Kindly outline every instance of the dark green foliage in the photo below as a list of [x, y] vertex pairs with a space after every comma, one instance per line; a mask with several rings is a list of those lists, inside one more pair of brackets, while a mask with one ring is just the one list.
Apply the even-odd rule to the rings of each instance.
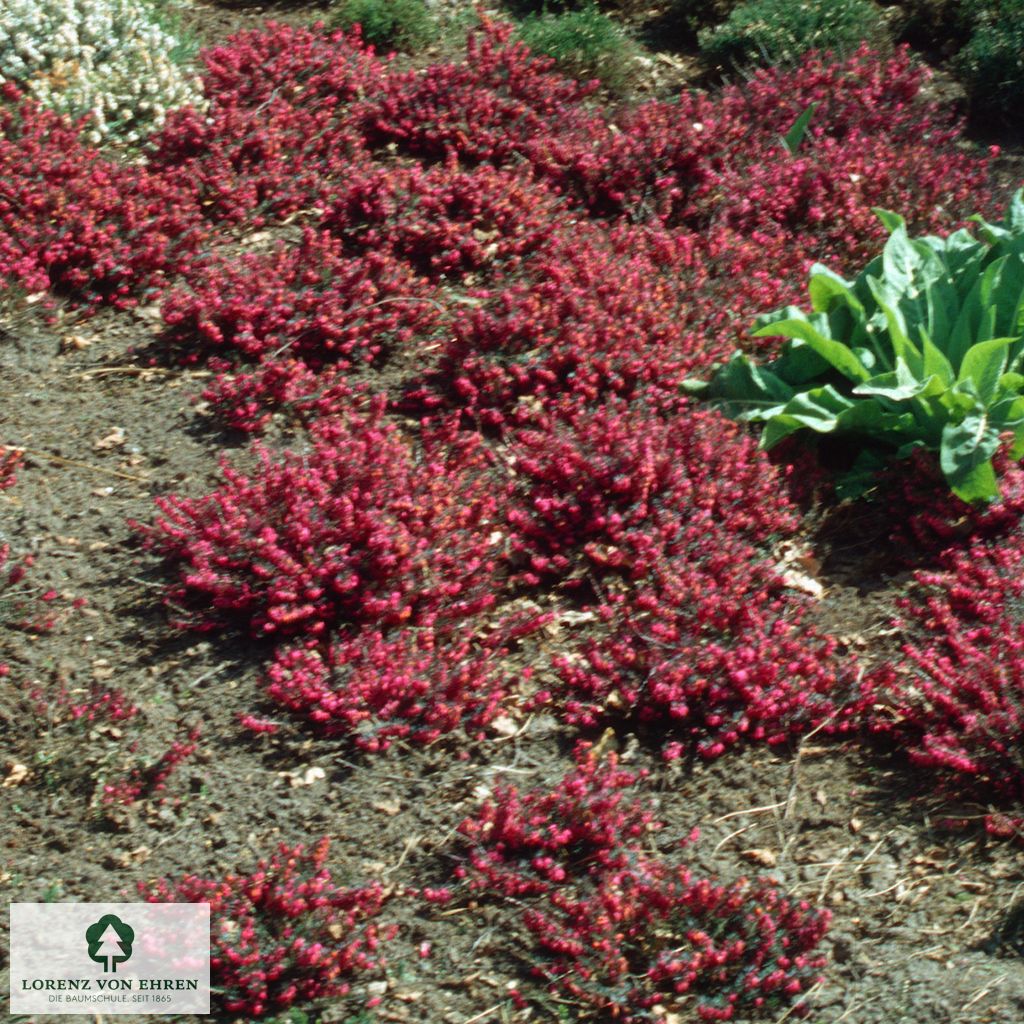
[[723, 67], [745, 67], [758, 64], [770, 66], [796, 63], [808, 50], [831, 50], [841, 53], [848, 53], [865, 41], [879, 49], [889, 41], [879, 7], [868, 0], [752, 0], [737, 7], [722, 25], [701, 31], [698, 38], [702, 50], [711, 61]]
[[972, 115], [996, 122], [1024, 123], [1024, 0], [997, 0], [969, 5], [974, 14], [973, 31], [968, 42], [956, 57], [955, 66], [968, 91]]
[[424, 47], [436, 38], [438, 30], [436, 21], [422, 0], [341, 0], [332, 7], [331, 24], [346, 29], [356, 24], [361, 25], [363, 38], [379, 51], [396, 50], [412, 53]]
[[616, 23], [600, 12], [596, 6], [589, 5], [581, 9], [557, 14], [548, 13], [527, 17], [520, 26], [519, 35], [532, 51], [552, 57], [564, 73], [581, 79], [598, 78], [611, 91], [618, 92], [626, 88], [636, 72], [635, 61], [639, 48]]

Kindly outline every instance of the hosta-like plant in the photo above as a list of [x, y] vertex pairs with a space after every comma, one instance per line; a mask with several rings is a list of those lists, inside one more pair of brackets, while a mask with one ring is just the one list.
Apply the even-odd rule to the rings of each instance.
[[755, 335], [788, 338], [778, 358], [764, 366], [739, 352], [707, 381], [688, 381], [687, 388], [712, 400], [734, 418], [766, 424], [761, 444], [768, 449], [799, 430], [846, 436], [860, 444], [860, 454], [845, 482], [845, 494], [857, 494], [887, 457], [903, 458], [920, 446], [938, 453], [944, 477], [955, 494], [965, 501], [991, 501], [1000, 493], [992, 459], [1003, 435], [1011, 435], [1011, 458], [1024, 457], [1024, 189], [1014, 194], [1005, 222], [991, 224], [978, 217], [978, 235], [962, 229], [946, 237], [910, 237], [902, 217], [885, 211], [875, 211], [891, 234], [882, 252], [851, 283], [818, 263], [811, 269], [809, 313], [795, 306], [759, 318]]

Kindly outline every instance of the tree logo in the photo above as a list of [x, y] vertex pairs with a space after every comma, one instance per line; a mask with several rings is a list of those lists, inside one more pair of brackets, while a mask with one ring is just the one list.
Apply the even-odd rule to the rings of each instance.
[[103, 964], [105, 972], [116, 972], [118, 963], [126, 962], [132, 956], [132, 946], [135, 936], [134, 930], [112, 913], [102, 917], [87, 929], [85, 935], [88, 945], [88, 954], [93, 961]]

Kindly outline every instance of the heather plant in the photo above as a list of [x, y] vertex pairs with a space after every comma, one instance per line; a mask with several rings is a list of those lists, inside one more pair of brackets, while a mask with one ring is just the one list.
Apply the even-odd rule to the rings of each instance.
[[86, 117], [86, 138], [93, 143], [112, 141], [136, 145], [161, 125], [170, 109], [202, 102], [197, 82], [188, 72], [189, 46], [169, 31], [169, 21], [156, 6], [141, 0], [8, 0], [0, 28], [0, 82], [15, 82], [42, 104], [76, 119]]
[[143, 297], [152, 298], [172, 275], [186, 269], [202, 238], [201, 222], [188, 192], [138, 164], [125, 165], [106, 158], [82, 141], [72, 123], [21, 95], [15, 87], [0, 86], [5, 103], [0, 108], [0, 279], [13, 280], [30, 292], [52, 290], [80, 304], [127, 307]]
[[532, 51], [552, 58], [559, 69], [569, 76], [582, 79], [597, 78], [611, 92], [623, 92], [636, 76], [639, 47], [619, 25], [593, 5], [585, 5], [579, 9], [557, 13], [548, 12], [527, 16], [520, 25], [519, 36]]
[[424, 0], [338, 0], [331, 8], [329, 20], [331, 24], [347, 30], [356, 25], [360, 26], [362, 38], [379, 51], [396, 50], [412, 53], [419, 51], [435, 39], [438, 33], [437, 22]]
[[990, 225], [980, 218], [979, 238], [962, 229], [947, 237], [910, 238], [902, 217], [880, 211], [879, 216], [892, 232], [884, 250], [851, 283], [819, 264], [811, 268], [811, 314], [794, 306], [759, 318], [757, 334], [790, 338], [779, 358], [763, 367], [740, 352], [707, 383], [692, 387], [741, 420], [766, 423], [762, 443], [767, 449], [799, 430], [856, 438], [865, 446], [852, 472], [847, 493], [856, 493], [887, 453], [900, 460], [920, 446], [938, 453], [943, 476], [954, 494], [965, 502], [994, 500], [1000, 492], [992, 460], [1004, 433], [1011, 435], [1010, 458], [1024, 456], [1024, 376], [1019, 371], [1024, 352], [1024, 192], [1014, 195], [1006, 221]]
[[508, 513], [513, 550], [525, 560], [524, 579], [532, 583], [554, 578], [565, 584], [582, 583], [588, 573], [622, 568], [630, 578], [641, 579], [670, 552], [678, 549], [688, 521], [697, 516], [709, 520], [715, 528], [760, 545], [792, 532], [797, 524], [794, 511], [780, 494], [784, 482], [751, 438], [717, 413], [687, 407], [670, 420], [618, 402], [593, 409], [563, 408], [543, 425], [514, 432], [509, 448], [516, 481], [515, 500]]
[[828, 927], [829, 913], [787, 899], [773, 882], [740, 880], [729, 885], [695, 875], [676, 856], [666, 857], [651, 852], [650, 835], [663, 826], [629, 791], [639, 777], [618, 768], [614, 755], [603, 763], [583, 750], [580, 765], [552, 788], [520, 792], [513, 786], [499, 785], [478, 812], [460, 825], [467, 861], [455, 872], [478, 898], [492, 896], [520, 907], [523, 925], [535, 943], [537, 962], [532, 972], [545, 981], [552, 993], [625, 1022], [664, 1020], [670, 1015], [694, 1015], [701, 1020], [730, 1020], [739, 1015], [789, 1007], [788, 1014], [801, 1014], [808, 1008], [799, 1001], [825, 960], [813, 952]]
[[[1024, 823], [1024, 630], [1024, 550], [1018, 533], [976, 542], [965, 548], [951, 548], [940, 556], [938, 569], [917, 571], [913, 593], [900, 602], [905, 614], [903, 660], [884, 663], [864, 678], [865, 718], [873, 732], [893, 738], [915, 764], [930, 770], [947, 792], [982, 800], [1016, 816], [1017, 825]], [[992, 814], [987, 821], [991, 831], [1001, 832], [1010, 820], [1003, 814]]]
[[325, 645], [314, 640], [278, 649], [267, 672], [266, 694], [277, 706], [307, 721], [320, 735], [352, 736], [357, 747], [373, 753], [386, 750], [397, 738], [425, 745], [460, 727], [474, 736], [496, 717], [512, 682], [497, 668], [498, 655], [504, 652], [491, 641], [486, 649], [474, 643], [473, 631], [466, 629], [452, 639], [426, 628], [403, 630], [390, 634], [378, 629], [363, 629], [356, 633], [338, 632]]
[[752, 65], [793, 65], [807, 52], [813, 50], [831, 50], [840, 53], [854, 51], [863, 41], [881, 49], [888, 40], [879, 8], [868, 0], [751, 0], [736, 7], [722, 24], [701, 31], [698, 38], [702, 52], [711, 61], [720, 66], [745, 67]]
[[280, 245], [267, 254], [246, 254], [240, 259], [209, 259], [189, 277], [188, 287], [171, 292], [162, 307], [167, 342], [178, 349], [183, 361], [196, 361], [205, 350], [229, 354], [246, 363], [269, 363], [284, 357], [301, 360], [315, 371], [329, 365], [341, 370], [354, 370], [382, 362], [405, 349], [410, 354], [439, 328], [439, 304], [432, 286], [385, 252], [368, 252], [352, 258], [339, 240], [307, 228], [297, 245]]
[[552, 659], [557, 681], [534, 697], [535, 704], [550, 706], [574, 727], [589, 728], [622, 721], [653, 736], [666, 759], [715, 759], [743, 742], [781, 744], [828, 721], [833, 732], [847, 727], [850, 713], [844, 709], [851, 684], [851, 666], [837, 657], [835, 640], [802, 623], [802, 601], [790, 593], [771, 566], [704, 516], [695, 516], [673, 543], [676, 554], [626, 592], [610, 592], [594, 611], [601, 626], [586, 640]]
[[184, 624], [210, 630], [234, 621], [257, 637], [318, 636], [336, 625], [428, 627], [456, 621], [493, 605], [499, 585], [496, 568], [500, 552], [493, 534], [501, 495], [481, 447], [471, 437], [457, 438], [448, 430], [424, 438], [425, 448], [418, 453], [382, 415], [384, 403], [376, 401], [367, 414], [319, 421], [312, 427], [310, 449], [276, 457], [258, 444], [254, 450], [256, 468], [250, 475], [224, 462], [222, 487], [201, 498], [173, 496], [156, 499], [161, 514], [144, 532], [148, 543], [177, 569], [178, 579], [168, 593]]
[[149, 166], [192, 196], [194, 203], [210, 221], [249, 221], [255, 228], [325, 202], [337, 184], [345, 181], [362, 154], [362, 135], [349, 116], [349, 103], [365, 93], [374, 93], [380, 86], [383, 67], [355, 36], [269, 23], [264, 29], [241, 33], [203, 53], [203, 90], [208, 104], [205, 110], [187, 108], [174, 112], [150, 143]]
[[248, 874], [229, 874], [218, 880], [191, 875], [175, 880], [162, 879], [138, 888], [149, 902], [210, 903], [211, 920], [211, 974], [218, 1004], [224, 1012], [256, 1018], [279, 1013], [294, 1005], [328, 999], [340, 1000], [349, 994], [354, 977], [378, 971], [385, 963], [379, 952], [381, 943], [394, 936], [395, 928], [374, 923], [388, 896], [379, 884], [350, 888], [337, 885], [326, 865], [330, 842], [325, 837], [310, 848], [283, 845]]

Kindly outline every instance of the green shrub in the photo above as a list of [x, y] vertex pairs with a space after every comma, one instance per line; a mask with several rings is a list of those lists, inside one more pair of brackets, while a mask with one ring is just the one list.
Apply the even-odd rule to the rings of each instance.
[[988, 119], [1019, 122], [1024, 119], [1024, 6], [1024, 0], [1003, 0], [976, 5], [973, 31], [969, 41], [956, 57], [955, 66], [969, 93], [972, 114]]
[[436, 38], [438, 31], [436, 20], [422, 0], [341, 0], [332, 7], [331, 22], [334, 26], [347, 29], [357, 23], [361, 26], [363, 38], [379, 50], [398, 50], [413, 53], [427, 45]]
[[891, 234], [884, 250], [850, 283], [819, 264], [812, 268], [809, 288], [812, 313], [793, 307], [759, 318], [756, 335], [789, 338], [778, 359], [763, 366], [738, 353], [707, 382], [687, 381], [687, 390], [710, 399], [731, 417], [765, 424], [761, 445], [768, 449], [799, 430], [855, 439], [861, 452], [845, 490], [854, 495], [889, 458], [904, 458], [920, 446], [939, 453], [942, 471], [953, 492], [964, 501], [990, 501], [999, 494], [992, 460], [1004, 432], [1013, 435], [1012, 458], [1024, 455], [1024, 239], [1024, 189], [1014, 195], [1006, 222], [980, 225], [979, 238], [962, 229], [944, 239], [932, 236], [911, 239], [900, 216], [876, 210]]
[[854, 50], [863, 40], [880, 47], [889, 41], [878, 6], [868, 0], [752, 0], [737, 7], [722, 25], [699, 32], [700, 48], [709, 59], [721, 66], [743, 67], [756, 64], [773, 65], [794, 63], [808, 50], [833, 50], [840, 53]]
[[624, 90], [636, 74], [639, 48], [618, 25], [592, 5], [579, 10], [556, 14], [549, 13], [528, 17], [521, 23], [519, 35], [532, 51], [552, 57], [563, 72], [576, 78], [598, 78], [610, 91], [617, 92]]

